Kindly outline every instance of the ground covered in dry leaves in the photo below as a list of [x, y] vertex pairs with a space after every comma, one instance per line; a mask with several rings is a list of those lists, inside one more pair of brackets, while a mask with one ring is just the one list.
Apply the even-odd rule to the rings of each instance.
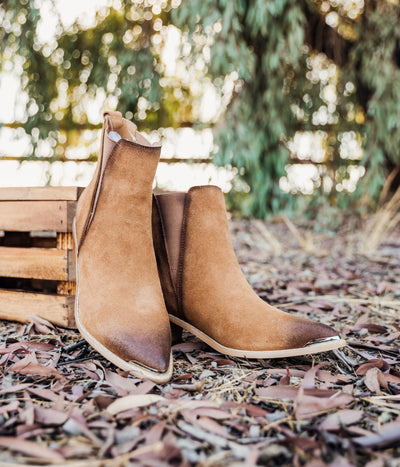
[[176, 366], [170, 384], [159, 385], [129, 377], [101, 357], [81, 340], [77, 332], [54, 327], [36, 317], [27, 325], [2, 322], [0, 341], [0, 465], [23, 464], [90, 466], [108, 465], [179, 466], [261, 465], [274, 466], [358, 466], [375, 467], [400, 465], [400, 233], [393, 234], [373, 253], [360, 253], [360, 236], [357, 221], [346, 222], [339, 233], [309, 231], [288, 221], [264, 224], [256, 221], [232, 221], [231, 226], [235, 249], [246, 276], [261, 297], [287, 311], [310, 317], [337, 328], [349, 344], [346, 349], [316, 356], [276, 360], [250, 361], [222, 356], [186, 333], [184, 342], [172, 347]]

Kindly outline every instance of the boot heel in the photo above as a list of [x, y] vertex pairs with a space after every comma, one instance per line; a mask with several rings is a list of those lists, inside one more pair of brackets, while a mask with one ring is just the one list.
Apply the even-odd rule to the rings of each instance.
[[182, 335], [183, 329], [179, 326], [171, 322], [170, 321], [171, 331], [171, 335], [172, 345], [174, 345], [182, 342]]

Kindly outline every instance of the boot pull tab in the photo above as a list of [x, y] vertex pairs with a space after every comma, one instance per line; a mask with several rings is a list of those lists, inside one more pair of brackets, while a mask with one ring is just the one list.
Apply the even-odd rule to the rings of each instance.
[[111, 129], [112, 130], [116, 130], [119, 128], [123, 125], [123, 118], [121, 112], [115, 111], [109, 111], [103, 113], [103, 117], [104, 121], [108, 123]]
[[[137, 129], [136, 125], [131, 122], [126, 121], [122, 116], [121, 112], [115, 111], [111, 111], [107, 112], [104, 112], [103, 116], [105, 123], [106, 121], [110, 130], [107, 135], [114, 141], [117, 142], [124, 137], [136, 143], [137, 139], [135, 135]], [[128, 138], [126, 134], [123, 136], [119, 133], [123, 134], [127, 132], [130, 136]], [[122, 126], [125, 126], [125, 131], [123, 130]]]

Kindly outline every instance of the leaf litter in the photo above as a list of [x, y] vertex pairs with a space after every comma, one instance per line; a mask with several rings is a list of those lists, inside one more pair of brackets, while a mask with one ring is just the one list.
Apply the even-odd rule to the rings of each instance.
[[235, 250], [244, 273], [256, 291], [262, 298], [286, 311], [308, 317], [335, 327], [350, 344], [345, 349], [320, 355], [272, 360], [249, 360], [221, 355], [188, 333], [184, 333], [184, 341], [173, 346], [175, 367], [172, 381], [162, 385], [132, 377], [104, 359], [82, 340], [76, 331], [59, 328], [38, 317], [32, 317], [29, 325], [1, 321], [0, 345], [0, 465], [140, 466], [192, 466], [252, 465], [317, 467], [326, 465], [379, 467], [400, 466], [400, 232], [393, 232], [372, 256], [357, 253], [357, 234], [345, 225], [341, 232], [314, 234], [314, 248], [301, 248], [300, 235], [311, 235], [307, 228], [298, 227], [296, 237], [286, 223], [234, 220], [230, 225]]

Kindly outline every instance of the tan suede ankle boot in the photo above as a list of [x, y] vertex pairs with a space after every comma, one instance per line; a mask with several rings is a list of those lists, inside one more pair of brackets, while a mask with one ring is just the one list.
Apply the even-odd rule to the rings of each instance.
[[100, 155], [96, 171], [91, 182], [81, 195], [78, 203], [74, 229], [77, 272], [77, 287], [75, 315], [77, 326], [83, 337], [100, 353], [114, 364], [138, 377], [160, 382], [168, 381], [172, 375], [171, 339], [169, 322], [158, 274], [151, 233], [152, 185], [160, 154], [160, 144], [152, 145], [138, 132], [134, 124], [124, 119], [118, 111], [105, 114]]
[[284, 312], [264, 302], [252, 289], [242, 273], [231, 244], [223, 195], [220, 189], [214, 186], [193, 187], [188, 193], [167, 193], [156, 195], [153, 202], [153, 231], [154, 243], [164, 296], [171, 322], [189, 331], [218, 351], [227, 355], [251, 358], [278, 358], [310, 354], [336, 349], [345, 345], [334, 330], [322, 324]]

